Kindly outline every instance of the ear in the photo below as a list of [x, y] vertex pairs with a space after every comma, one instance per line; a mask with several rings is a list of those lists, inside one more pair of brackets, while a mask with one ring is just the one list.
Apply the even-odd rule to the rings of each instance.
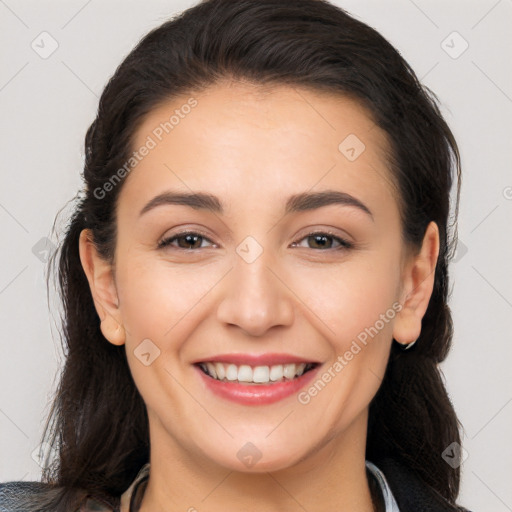
[[394, 326], [393, 337], [397, 342], [406, 345], [413, 342], [420, 336], [422, 319], [427, 309], [433, 289], [435, 280], [435, 271], [439, 250], [439, 231], [436, 223], [431, 221], [427, 227], [420, 251], [406, 263], [402, 276], [402, 294], [400, 301], [403, 307], [397, 315]]
[[93, 241], [92, 232], [88, 229], [83, 229], [80, 235], [79, 242], [79, 251], [81, 263], [87, 278], [96, 310], [101, 320], [101, 330], [106, 339], [115, 345], [121, 345], [125, 343], [125, 333], [122, 324], [118, 298], [112, 265], [99, 255]]

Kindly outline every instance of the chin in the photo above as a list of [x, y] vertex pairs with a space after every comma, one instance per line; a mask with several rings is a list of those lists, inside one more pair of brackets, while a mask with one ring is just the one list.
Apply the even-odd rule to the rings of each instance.
[[[228, 446], [224, 446], [222, 452], [218, 453], [219, 445], [215, 446], [210, 453], [210, 459], [219, 466], [222, 466], [229, 470], [244, 473], [254, 473], [254, 474], [279, 471], [291, 467], [301, 460], [300, 454], [292, 446], [288, 446], [276, 437], [275, 442], [270, 442], [269, 439], [263, 440], [259, 444], [257, 440], [254, 443], [249, 441], [241, 443], [235, 441]], [[203, 453], [208, 454], [208, 449], [204, 446]]]

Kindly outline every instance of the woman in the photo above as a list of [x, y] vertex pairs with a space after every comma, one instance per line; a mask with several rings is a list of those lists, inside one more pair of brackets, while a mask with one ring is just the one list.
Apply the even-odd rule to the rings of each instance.
[[86, 136], [85, 189], [78, 201], [59, 255], [59, 279], [65, 311], [66, 364], [44, 437], [60, 453], [55, 467], [46, 469], [42, 483], [11, 482], [0, 486], [0, 505], [6, 510], [92, 511], [249, 510], [456, 511], [461, 464], [448, 464], [442, 454], [460, 445], [458, 422], [436, 365], [447, 357], [452, 336], [447, 267], [453, 249], [448, 230], [449, 199], [454, 176], [460, 197], [459, 149], [434, 100], [399, 54], [379, 33], [324, 0], [205, 0], [149, 33], [122, 63], [102, 93], [98, 113]]

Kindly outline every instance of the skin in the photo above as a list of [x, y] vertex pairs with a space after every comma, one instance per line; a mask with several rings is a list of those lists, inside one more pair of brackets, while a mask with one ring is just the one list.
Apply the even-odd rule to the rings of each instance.
[[[301, 511], [350, 510], [356, 512], [373, 510], [364, 464], [369, 402], [378, 390], [388, 359], [393, 337], [404, 345], [417, 339], [433, 288], [439, 245], [437, 225], [430, 222], [420, 251], [409, 251], [402, 241], [398, 206], [386, 162], [387, 138], [358, 103], [345, 97], [284, 86], [268, 89], [238, 82], [222, 82], [194, 96], [199, 104], [130, 172], [119, 194], [117, 216], [118, 232], [114, 267], [99, 257], [86, 229], [80, 237], [80, 255], [107, 341], [125, 346], [131, 372], [148, 409], [151, 447], [151, 473], [141, 512], [198, 510]], [[240, 405], [211, 394], [190, 363], [224, 352], [254, 353], [284, 352], [321, 362], [326, 370], [349, 349], [356, 336], [374, 323], [396, 302], [402, 308], [307, 406], [298, 402], [296, 395], [266, 406]], [[291, 194], [329, 189], [351, 193], [371, 210], [373, 217], [352, 206], [336, 204], [283, 216], [285, 201]], [[226, 207], [223, 215], [179, 205], [158, 206], [139, 217], [140, 210], [155, 196], [168, 190], [209, 192], [219, 197]], [[164, 103], [149, 114], [136, 133], [134, 148], [140, 148], [155, 128], [188, 100], [188, 96]], [[205, 234], [188, 252], [177, 239], [170, 248], [157, 249], [159, 241], [184, 229]], [[355, 134], [367, 147], [354, 162], [349, 161], [337, 148], [348, 134]], [[148, 337], [162, 351], [150, 366], [143, 365], [133, 352]], [[235, 250], [250, 235], [263, 247], [262, 255], [248, 264]], [[327, 230], [356, 244], [353, 249], [340, 249], [335, 239], [328, 238], [324, 249], [308, 234]], [[249, 441], [261, 451], [261, 460], [247, 468], [236, 454]]]

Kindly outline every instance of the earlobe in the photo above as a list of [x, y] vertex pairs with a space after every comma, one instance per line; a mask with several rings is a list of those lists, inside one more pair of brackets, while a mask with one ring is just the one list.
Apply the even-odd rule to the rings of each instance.
[[124, 327], [115, 320], [112, 316], [107, 314], [104, 319], [101, 320], [100, 328], [105, 338], [113, 344], [119, 346], [125, 344], [126, 338]]
[[431, 221], [427, 227], [419, 253], [406, 263], [402, 277], [402, 295], [400, 301], [402, 308], [396, 318], [392, 337], [399, 343], [405, 346], [417, 340], [420, 336], [422, 319], [428, 307], [434, 286], [436, 265], [439, 252], [439, 231], [436, 223]]
[[101, 321], [101, 331], [107, 340], [116, 345], [122, 345], [125, 341], [125, 332], [122, 322], [119, 307], [119, 302], [111, 264], [99, 255], [93, 242], [92, 234], [89, 229], [83, 229], [80, 235], [79, 246], [80, 260], [88, 281], [89, 286], [96, 310]]

